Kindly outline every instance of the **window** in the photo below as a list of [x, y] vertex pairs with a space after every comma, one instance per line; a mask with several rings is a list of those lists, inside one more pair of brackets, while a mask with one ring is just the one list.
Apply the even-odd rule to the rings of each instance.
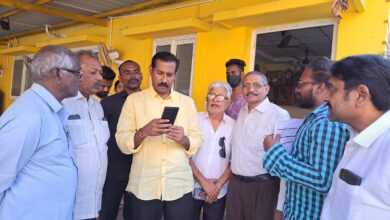
[[179, 92], [186, 95], [191, 95], [192, 91], [193, 66], [194, 62], [195, 35], [187, 35], [183, 36], [171, 38], [159, 39], [155, 40], [154, 45], [154, 53], [163, 51], [167, 51], [177, 56], [180, 61], [180, 65], [178, 70], [178, 74], [175, 81], [174, 85], [174, 89]]
[[13, 69], [12, 84], [11, 89], [11, 98], [15, 98], [21, 95], [23, 92], [31, 87], [32, 83], [31, 75], [29, 70], [26, 64], [27, 60], [27, 59], [32, 57], [32, 55], [30, 56], [20, 57], [16, 57], [14, 58]]

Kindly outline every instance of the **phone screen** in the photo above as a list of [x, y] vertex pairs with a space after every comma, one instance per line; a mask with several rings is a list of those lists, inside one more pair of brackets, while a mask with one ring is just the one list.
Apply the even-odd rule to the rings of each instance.
[[175, 121], [179, 108], [180, 107], [165, 107], [162, 115], [161, 119], [169, 119], [169, 123], [173, 125]]

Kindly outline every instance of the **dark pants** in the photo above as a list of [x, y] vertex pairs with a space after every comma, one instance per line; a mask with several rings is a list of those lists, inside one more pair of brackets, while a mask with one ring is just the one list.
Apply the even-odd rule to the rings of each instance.
[[134, 194], [128, 193], [130, 197], [131, 203], [131, 208], [132, 219], [137, 220], [160, 220], [164, 214], [164, 220], [192, 220], [193, 214], [193, 204], [192, 193], [188, 193], [184, 195], [180, 198], [172, 201], [150, 200], [147, 201], [138, 199]]
[[276, 208], [278, 198], [279, 186], [279, 179], [272, 179], [264, 181], [258, 182], [244, 182], [242, 181], [233, 174], [228, 185], [227, 206], [227, 220], [273, 220], [274, 212]]
[[194, 198], [194, 215], [193, 220], [199, 220], [202, 208], [203, 208], [203, 220], [223, 220], [225, 209], [226, 200], [226, 196], [225, 196], [210, 204], [209, 204], [202, 200], [195, 200]]
[[117, 218], [119, 206], [121, 201], [122, 195], [124, 195], [124, 199], [123, 216], [125, 220], [131, 220], [130, 209], [130, 201], [129, 196], [125, 191], [128, 181], [110, 180], [106, 180], [103, 189], [102, 201], [102, 205], [101, 210], [99, 214], [99, 220], [114, 220]]

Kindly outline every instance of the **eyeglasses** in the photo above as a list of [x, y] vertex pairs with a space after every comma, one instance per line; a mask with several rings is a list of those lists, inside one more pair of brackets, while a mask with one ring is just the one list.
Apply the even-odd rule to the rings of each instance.
[[250, 89], [251, 87], [255, 89], [261, 89], [263, 87], [267, 86], [267, 84], [263, 85], [264, 84], [255, 83], [251, 84], [247, 83], [245, 84], [244, 84], [241, 86], [245, 89]]
[[299, 89], [308, 84], [318, 84], [318, 82], [303, 82], [301, 81], [297, 83], [296, 88]]
[[219, 140], [219, 146], [222, 148], [219, 150], [219, 154], [221, 158], [226, 158], [225, 142], [225, 137], [221, 137]]
[[223, 100], [228, 100], [228, 98], [220, 94], [216, 95], [218, 94], [213, 93], [209, 93], [207, 96], [208, 99], [213, 101], [220, 102], [225, 101]]
[[64, 70], [74, 75], [77, 79], [81, 79], [82, 75], [80, 70], [75, 70], [64, 68], [58, 68], [56, 69], [63, 70]]

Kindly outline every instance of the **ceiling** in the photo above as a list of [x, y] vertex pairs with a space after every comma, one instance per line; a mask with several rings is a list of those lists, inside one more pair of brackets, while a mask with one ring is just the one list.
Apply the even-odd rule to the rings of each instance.
[[270, 63], [293, 62], [298, 61], [303, 62], [307, 56], [308, 60], [312, 60], [318, 57], [326, 56], [330, 58], [332, 50], [333, 25], [327, 25], [329, 26], [324, 26], [309, 28], [281, 31], [257, 35], [256, 60], [266, 61]]
[[51, 25], [54, 27], [62, 27], [60, 25], [73, 20], [79, 23], [90, 23], [98, 25], [105, 25], [107, 17], [127, 13], [134, 12], [135, 10], [139, 11], [177, 2], [181, 0], [0, 0], [0, 19], [6, 22], [9, 19], [10, 30], [5, 30], [0, 27], [0, 39], [4, 40], [8, 37], [14, 37], [18, 36], [22, 33], [31, 32], [33, 30], [44, 30], [45, 25]]

